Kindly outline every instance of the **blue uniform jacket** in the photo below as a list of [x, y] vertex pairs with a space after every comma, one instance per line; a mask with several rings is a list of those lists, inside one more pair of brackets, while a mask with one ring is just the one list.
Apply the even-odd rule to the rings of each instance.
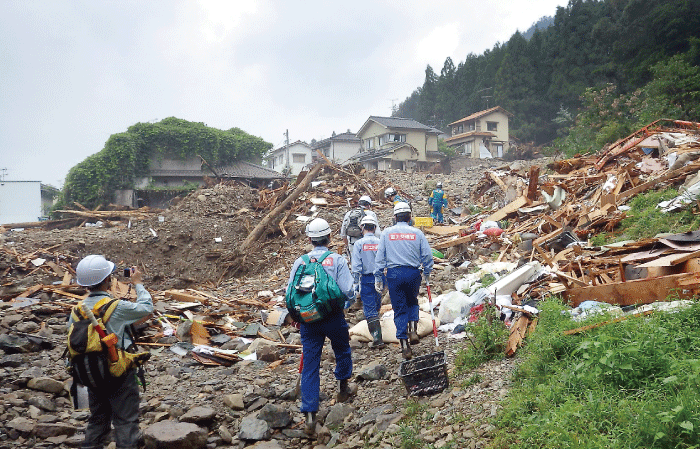
[[[323, 262], [323, 267], [327, 274], [334, 279], [343, 293], [350, 299], [354, 299], [353, 278], [349, 268], [346, 259], [342, 256], [336, 253], [331, 253]], [[286, 290], [288, 290], [289, 284], [293, 283], [294, 275], [304, 260], [300, 257], [297, 258], [292, 267]], [[318, 246], [307, 254], [310, 258], [319, 257], [329, 250], [326, 247]]]
[[422, 231], [403, 222], [400, 222], [395, 225], [385, 229], [382, 234], [377, 251], [376, 259], [375, 280], [380, 281], [384, 269], [405, 266], [418, 268], [422, 265], [425, 274], [429, 274], [432, 270], [433, 264], [433, 259], [432, 252], [425, 236]]
[[376, 269], [375, 259], [380, 239], [373, 234], [375, 233], [367, 233], [360, 239], [355, 242], [352, 255], [352, 272], [356, 282], [359, 283], [360, 275], [369, 274], [373, 274]]

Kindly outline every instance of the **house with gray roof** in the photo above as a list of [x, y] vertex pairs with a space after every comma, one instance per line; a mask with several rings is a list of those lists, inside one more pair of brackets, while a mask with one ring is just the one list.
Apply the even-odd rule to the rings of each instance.
[[359, 152], [352, 157], [348, 162], [360, 162], [367, 169], [375, 169], [379, 170], [396, 169], [409, 171], [414, 170], [426, 170], [441, 160], [441, 155], [438, 151], [437, 141], [441, 131], [433, 127], [425, 125], [413, 119], [397, 117], [386, 117], [370, 116], [358, 131], [357, 136], [361, 143]]
[[312, 141], [311, 147], [314, 160], [319, 157], [316, 151], [320, 151], [323, 155], [334, 163], [343, 164], [347, 162], [353, 155], [357, 154], [360, 149], [361, 145], [360, 139], [348, 129], [348, 131], [340, 134], [332, 133], [331, 137], [318, 141]]

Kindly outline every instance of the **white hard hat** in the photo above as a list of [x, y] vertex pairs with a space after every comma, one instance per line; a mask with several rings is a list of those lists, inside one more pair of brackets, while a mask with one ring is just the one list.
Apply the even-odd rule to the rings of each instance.
[[372, 204], [372, 200], [369, 196], [365, 195], [364, 195], [360, 197], [358, 201], [358, 204], [362, 204], [364, 202], [370, 205]]
[[384, 193], [387, 198], [391, 196], [396, 194], [396, 190], [392, 187], [388, 187], [385, 191]]
[[306, 227], [306, 235], [311, 238], [316, 238], [325, 236], [330, 235], [331, 231], [330, 227], [327, 221], [321, 218], [317, 218], [308, 223]]
[[395, 204], [394, 209], [393, 211], [394, 215], [407, 212], [410, 213], [411, 211], [409, 204], [405, 202], [399, 202]]
[[376, 226], [374, 227], [378, 226], [378, 224], [377, 220], [373, 215], [367, 214], [362, 218], [360, 222], [360, 226], [362, 226], [366, 224], [370, 224]]
[[443, 187], [443, 183], [441, 182], [437, 182], [436, 186], [437, 188], [441, 188]]
[[88, 255], [79, 262], [76, 269], [77, 283], [82, 286], [94, 286], [99, 284], [105, 279], [114, 271], [115, 265], [114, 263], [107, 260], [101, 255]]

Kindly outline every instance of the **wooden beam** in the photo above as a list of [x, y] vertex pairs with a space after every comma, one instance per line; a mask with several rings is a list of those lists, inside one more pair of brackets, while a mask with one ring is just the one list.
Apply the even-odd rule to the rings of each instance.
[[623, 306], [641, 304], [647, 304], [658, 301], [666, 301], [669, 295], [674, 294], [674, 298], [687, 299], [691, 298], [700, 287], [700, 273], [684, 273], [673, 275], [620, 282], [595, 286], [588, 286], [570, 289], [564, 292], [563, 296], [572, 307], [576, 307], [582, 302], [588, 300], [603, 302]]
[[536, 200], [538, 193], [538, 180], [540, 167], [535, 165], [531, 167], [529, 173], [528, 188], [526, 197], [530, 202], [534, 202]]
[[527, 197], [521, 196], [502, 208], [490, 215], [485, 221], [497, 221], [501, 220], [505, 218], [509, 215], [516, 212], [520, 208], [528, 204]]
[[466, 236], [444, 242], [439, 243], [432, 246], [433, 249], [440, 250], [456, 246], [461, 244], [468, 243], [476, 239], [476, 234], [471, 234]]
[[562, 335], [572, 335], [576, 334], [592, 329], [619, 322], [626, 320], [632, 317], [637, 317], [650, 315], [654, 311], [648, 310], [641, 313], [636, 313], [632, 315], [629, 315], [598, 323], [564, 331]]
[[244, 254], [248, 249], [263, 233], [272, 220], [280, 215], [282, 211], [292, 203], [307, 189], [311, 182], [326, 165], [324, 164], [317, 164], [312, 169], [304, 178], [289, 196], [280, 204], [266, 215], [251, 232], [236, 250], [240, 255]]

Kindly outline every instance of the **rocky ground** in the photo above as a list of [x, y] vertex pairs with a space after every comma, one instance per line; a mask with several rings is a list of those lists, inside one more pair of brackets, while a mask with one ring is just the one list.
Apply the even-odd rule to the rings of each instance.
[[[269, 345], [262, 337], [252, 342], [261, 360], [243, 360], [229, 367], [203, 365], [188, 356], [177, 355], [168, 346], [150, 347], [153, 356], [147, 367], [148, 390], [142, 395], [142, 428], [151, 447], [263, 447], [267, 448], [336, 447], [485, 447], [493, 429], [489, 423], [507, 393], [513, 359], [489, 363], [468, 374], [455, 371], [455, 356], [464, 342], [440, 333], [440, 350], [445, 350], [450, 386], [439, 394], [410, 400], [398, 371], [401, 361], [397, 344], [375, 352], [353, 340], [354, 380], [359, 387], [357, 396], [349, 404], [336, 404], [333, 352], [326, 346], [321, 374], [322, 400], [316, 439], [306, 439], [294, 389], [298, 380], [299, 354], [292, 349]], [[103, 253], [119, 263], [136, 264], [147, 272], [146, 285], [150, 290], [194, 286], [218, 296], [248, 291], [254, 297], [260, 290], [282, 291], [293, 259], [304, 251], [306, 244], [301, 223], [288, 225], [288, 236], [268, 236], [259, 246], [246, 274], [220, 282], [229, 249], [243, 239], [261, 215], [251, 210], [257, 195], [244, 189], [227, 189], [216, 187], [196, 192], [162, 214], [163, 218], [134, 222], [127, 227], [11, 232], [0, 236], [3, 247], [22, 253], [48, 247], [75, 260], [91, 253]], [[0, 448], [78, 447], [89, 412], [73, 409], [67, 394], [68, 377], [61, 356], [65, 347], [66, 307], [58, 307], [51, 296], [42, 293], [37, 304], [0, 301]], [[381, 181], [391, 183], [413, 197], [415, 215], [428, 215], [426, 182], [442, 180], [455, 206], [466, 206], [470, 192], [488, 166], [504, 165], [502, 161], [483, 161], [447, 176], [388, 172]], [[4, 292], [52, 282], [38, 273], [24, 273], [15, 269], [6, 256], [0, 263]], [[436, 273], [434, 294], [451, 289], [461, 273], [455, 269]], [[345, 208], [322, 211], [334, 230], [339, 228]], [[417, 355], [435, 352], [434, 340], [429, 335], [414, 349]], [[291, 326], [279, 328], [288, 344], [299, 344], [298, 332]], [[376, 208], [383, 228], [389, 224], [392, 210], [388, 204]], [[233, 339], [224, 346], [244, 350], [251, 342]], [[350, 310], [347, 318], [352, 324], [363, 319], [362, 311]], [[368, 182], [379, 182], [369, 173]]]

